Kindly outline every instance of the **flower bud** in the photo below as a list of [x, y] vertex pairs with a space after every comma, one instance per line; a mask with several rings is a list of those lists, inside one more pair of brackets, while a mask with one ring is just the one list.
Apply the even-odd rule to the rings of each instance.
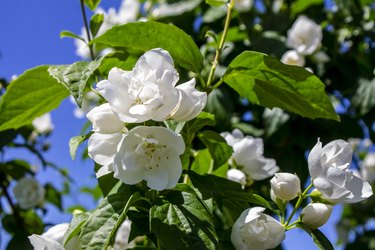
[[19, 180], [16, 186], [14, 187], [13, 192], [16, 199], [19, 205], [22, 209], [29, 209], [39, 205], [43, 204], [44, 201], [45, 191], [44, 187], [35, 179], [30, 177], [23, 177], [23, 178]]
[[231, 180], [232, 181], [240, 183], [243, 186], [245, 186], [247, 182], [245, 173], [240, 170], [236, 169], [229, 169], [227, 172], [227, 179]]
[[301, 213], [301, 218], [302, 222], [309, 226], [311, 229], [315, 229], [320, 227], [325, 224], [328, 220], [331, 214], [332, 210], [332, 206], [326, 204], [320, 203], [311, 203], [304, 208]]
[[292, 200], [298, 196], [301, 192], [300, 181], [299, 177], [293, 174], [287, 173], [276, 173], [274, 177], [271, 179], [270, 184], [271, 182], [271, 187], [275, 196], [280, 199], [286, 201]]

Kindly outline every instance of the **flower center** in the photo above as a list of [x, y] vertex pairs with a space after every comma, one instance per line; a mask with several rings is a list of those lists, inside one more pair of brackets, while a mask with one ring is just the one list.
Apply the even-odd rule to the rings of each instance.
[[169, 159], [169, 156], [167, 154], [167, 149], [166, 151], [167, 146], [163, 144], [160, 144], [158, 140], [154, 138], [145, 138], [143, 142], [136, 147], [135, 151], [138, 155], [138, 159], [140, 163], [144, 166], [147, 171], [150, 171], [161, 166], [160, 165], [161, 160], [165, 159]]

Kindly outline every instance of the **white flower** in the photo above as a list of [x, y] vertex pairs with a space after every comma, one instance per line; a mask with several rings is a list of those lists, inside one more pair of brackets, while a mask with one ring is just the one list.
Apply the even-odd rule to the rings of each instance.
[[54, 128], [54, 125], [53, 125], [50, 113], [47, 113], [43, 115], [34, 119], [32, 123], [32, 124], [37, 132], [41, 134], [47, 133], [51, 132]]
[[61, 223], [63, 224], [58, 224], [54, 226], [49, 229], [44, 233], [42, 235], [38, 235], [34, 234], [28, 237], [35, 250], [78, 250], [79, 248], [79, 242], [77, 237], [73, 237], [66, 245], [64, 249], [63, 244], [62, 246], [63, 242], [64, 235], [68, 229], [70, 224], [66, 223]]
[[253, 4], [253, 0], [235, 0], [234, 8], [239, 12], [246, 12], [250, 10], [252, 8]]
[[349, 166], [351, 162], [353, 150], [350, 144], [342, 140], [336, 140], [329, 143], [322, 148], [322, 144], [319, 140], [311, 151], [308, 157], [308, 163], [310, 175], [313, 179], [313, 184], [321, 193], [324, 198], [332, 202], [355, 203], [363, 200], [371, 196], [373, 193], [372, 189], [369, 183], [354, 175], [352, 171], [349, 170]]
[[361, 164], [361, 175], [363, 178], [365, 180], [371, 183], [375, 181], [375, 153], [373, 152], [369, 152], [365, 157], [362, 163]]
[[231, 169], [228, 170], [226, 176], [227, 174], [227, 179], [231, 180], [232, 181], [240, 183], [243, 187], [244, 186], [248, 183], [247, 182], [245, 173], [240, 170], [231, 168], [233, 169]]
[[131, 223], [132, 223], [129, 219], [125, 219], [120, 226], [116, 234], [114, 245], [114, 250], [123, 250], [128, 249], [134, 247], [134, 242], [130, 242], [129, 244], [129, 239], [131, 228]]
[[231, 135], [227, 132], [221, 133], [221, 134], [226, 140], [229, 145], [233, 147], [233, 153], [232, 158], [235, 162], [241, 171], [243, 171], [250, 179], [255, 180], [262, 180], [272, 176], [280, 169], [276, 164], [275, 160], [266, 158], [263, 155], [263, 140], [259, 138], [254, 138], [250, 136], [245, 137], [240, 130], [234, 129]]
[[176, 121], [187, 121], [192, 119], [199, 115], [200, 112], [202, 111], [206, 104], [207, 96], [206, 92], [201, 92], [195, 89], [195, 83], [196, 85], [195, 78], [189, 81], [176, 87], [180, 94], [180, 99], [178, 104], [175, 110], [171, 114], [170, 118]]
[[285, 230], [283, 226], [276, 220], [272, 217], [266, 214], [262, 213], [265, 209], [261, 207], [254, 207], [245, 210], [240, 216], [237, 220], [233, 226], [231, 236], [231, 240], [236, 249], [237, 250], [265, 250], [274, 248], [278, 246], [282, 241], [285, 237]]
[[295, 50], [287, 50], [283, 55], [281, 59], [281, 62], [288, 65], [291, 65], [303, 67], [305, 64], [305, 59], [303, 55], [299, 53]]
[[36, 180], [34, 178], [28, 177], [23, 177], [23, 178], [19, 180], [17, 184], [14, 188], [13, 191], [15, 198], [22, 209], [29, 209], [41, 204], [44, 202], [45, 190], [43, 186]]
[[135, 184], [143, 180], [147, 180], [147, 186], [152, 189], [159, 190], [174, 188], [179, 179], [182, 172], [182, 165], [179, 156], [185, 151], [185, 145], [181, 135], [175, 133], [167, 128], [161, 127], [154, 127], [138, 126], [127, 133], [121, 143], [117, 154], [115, 155], [113, 168], [114, 170], [114, 177], [121, 180], [126, 184]]
[[124, 126], [124, 124], [116, 115], [112, 110], [109, 104], [107, 103], [94, 108], [87, 114], [87, 118], [92, 122], [94, 134], [91, 135], [88, 142], [88, 153], [91, 158], [97, 163], [104, 166], [112, 165], [119, 144], [127, 130]]
[[301, 192], [301, 186], [299, 177], [297, 175], [288, 173], [276, 173], [274, 177], [270, 180], [272, 190], [273, 190], [275, 196], [280, 199], [286, 201], [292, 200], [298, 196]]
[[325, 224], [328, 220], [331, 214], [332, 210], [332, 206], [326, 204], [320, 203], [310, 203], [304, 208], [303, 209], [301, 213], [301, 218], [302, 222], [309, 226], [311, 229], [315, 229], [320, 227]]
[[132, 71], [124, 71], [114, 67], [109, 73], [108, 80], [103, 80], [97, 84], [97, 89], [109, 103], [112, 109], [122, 121], [140, 123], [151, 119], [157, 121], [164, 121], [175, 111], [180, 99], [180, 92], [175, 89], [175, 85], [180, 77], [174, 67], [173, 60], [167, 51], [158, 48], [148, 51], [137, 61], [136, 65]]
[[168, 3], [165, 1], [161, 0], [152, 8], [151, 12], [151, 16], [154, 18], [160, 18], [170, 16], [176, 16], [181, 15], [184, 13], [192, 10], [200, 4], [200, 1], [195, 0], [193, 1], [177, 1], [174, 3]]
[[299, 16], [292, 26], [290, 30], [288, 30], [287, 43], [288, 46], [296, 50], [299, 54], [309, 55], [316, 51], [320, 47], [322, 39], [322, 31], [321, 27], [312, 20], [303, 15]]

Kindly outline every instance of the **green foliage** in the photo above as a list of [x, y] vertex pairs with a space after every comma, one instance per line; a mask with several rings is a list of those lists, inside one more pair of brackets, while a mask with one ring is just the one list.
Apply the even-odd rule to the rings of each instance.
[[83, 0], [86, 5], [86, 6], [90, 8], [90, 10], [94, 11], [97, 7], [100, 4], [101, 0]]
[[100, 65], [103, 58], [99, 58], [99, 59], [91, 62], [87, 62], [83, 61], [77, 62], [70, 65], [65, 65], [53, 66], [49, 67], [48, 71], [51, 75], [54, 78], [60, 83], [66, 87], [74, 98], [79, 107], [81, 107], [83, 101], [84, 91], [86, 88], [88, 83], [92, 78], [95, 71]]
[[220, 6], [225, 4], [228, 3], [228, 0], [205, 0], [206, 3], [212, 6]]
[[26, 71], [10, 84], [1, 100], [0, 107], [0, 131], [13, 128], [14, 130], [21, 127], [30, 123], [36, 118], [56, 108], [64, 98], [68, 96], [69, 92], [64, 88], [54, 79], [49, 75], [47, 70], [49, 66], [40, 66]]
[[45, 190], [45, 197], [46, 201], [47, 201], [54, 205], [62, 211], [63, 209], [62, 204], [62, 200], [61, 193], [51, 184], [49, 183], [44, 186]]
[[323, 5], [324, 0], [312, 0], [308, 1], [300, 0], [296, 0], [298, 1], [294, 1], [291, 6], [291, 13], [292, 17], [294, 17], [298, 14], [301, 13], [310, 7], [314, 5]]
[[364, 79], [360, 79], [358, 88], [352, 99], [353, 104], [358, 110], [361, 115], [365, 115], [375, 107], [375, 78], [370, 81]]
[[315, 118], [326, 118], [339, 121], [339, 117], [335, 112], [331, 103], [325, 93], [324, 84], [315, 76], [303, 68], [294, 66], [284, 65], [274, 58], [257, 52], [245, 51], [232, 61], [224, 77], [224, 81], [235, 90], [243, 97], [247, 98], [250, 102], [270, 108], [277, 107], [296, 113], [304, 117]]
[[79, 212], [74, 214], [72, 219], [69, 225], [69, 227], [67, 231], [64, 235], [63, 241], [63, 245], [67, 245], [65, 244], [70, 241], [74, 236], [78, 235], [83, 225], [88, 219], [90, 216], [90, 212]]
[[[92, 44], [99, 44], [111, 47], [119, 47], [124, 49], [130, 53], [138, 53], [147, 51], [154, 48], [161, 48], [168, 51], [174, 59], [175, 63], [185, 68], [194, 72], [199, 73], [203, 67], [203, 59], [198, 47], [195, 44], [191, 38], [183, 31], [175, 26], [150, 21], [148, 22], [129, 23], [124, 25], [114, 27], [92, 41]], [[173, 40], [169, 39], [173, 36]]]
[[83, 136], [76, 136], [71, 138], [69, 142], [69, 149], [71, 158], [74, 160], [76, 155], [76, 152], [79, 146], [80, 145], [90, 137], [94, 132], [90, 131], [92, 132], [90, 132]]
[[159, 244], [162, 244], [158, 248], [173, 249], [218, 249], [218, 238], [215, 232], [213, 223], [209, 212], [197, 193], [192, 188], [185, 184], [178, 184], [174, 189], [163, 193], [163, 200], [160, 200], [160, 204], [153, 206], [150, 210], [150, 231], [156, 235]]
[[71, 38], [78, 39], [85, 42], [85, 40], [83, 38], [76, 34], [70, 31], [64, 30], [65, 31], [61, 31], [60, 34], [60, 38], [70, 37]]
[[90, 20], [90, 29], [92, 36], [94, 36], [95, 37], [99, 30], [104, 20], [104, 15], [99, 13], [97, 13], [93, 15]]

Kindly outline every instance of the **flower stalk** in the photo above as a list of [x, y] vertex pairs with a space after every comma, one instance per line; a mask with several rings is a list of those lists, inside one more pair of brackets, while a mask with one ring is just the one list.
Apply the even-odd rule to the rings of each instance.
[[94, 60], [95, 58], [92, 45], [90, 45], [91, 39], [91, 34], [87, 20], [86, 12], [85, 11], [84, 0], [80, 0], [80, 3], [82, 15], [87, 35], [88, 45], [90, 52], [91, 59]]

